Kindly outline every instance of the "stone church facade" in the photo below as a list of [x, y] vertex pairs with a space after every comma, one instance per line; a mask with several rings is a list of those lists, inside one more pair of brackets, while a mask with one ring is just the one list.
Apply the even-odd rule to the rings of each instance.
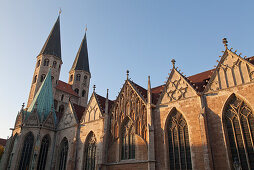
[[37, 58], [27, 105], [22, 107], [17, 116], [11, 137], [8, 139], [0, 165], [0, 169], [17, 170], [35, 169], [70, 170], [74, 169], [83, 170], [159, 170], [168, 169], [172, 170], [189, 169], [204, 170], [221, 169], [254, 169], [254, 117], [253, 113], [254, 101], [254, 57], [244, 57], [228, 48], [228, 42], [224, 37], [223, 41], [225, 48], [216, 68], [191, 76], [187, 77], [177, 68], [174, 60], [172, 60], [172, 68], [166, 83], [157, 87], [152, 87], [150, 77], [148, 77], [147, 87], [142, 87], [130, 79], [128, 70], [126, 80], [115, 100], [108, 100], [108, 90], [105, 97], [97, 94], [94, 86], [93, 93], [88, 101], [88, 95], [91, 75], [89, 67], [86, 33], [83, 39], [69, 74], [69, 79], [67, 83], [59, 80], [60, 71], [62, 66], [60, 32], [60, 21], [59, 16], [51, 31], [49, 36]]

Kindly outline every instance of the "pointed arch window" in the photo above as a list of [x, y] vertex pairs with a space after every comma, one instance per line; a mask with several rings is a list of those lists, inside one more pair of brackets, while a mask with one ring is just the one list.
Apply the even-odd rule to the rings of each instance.
[[37, 75], [35, 75], [33, 82], [34, 83], [36, 83], [37, 79]]
[[94, 133], [90, 133], [90, 135], [88, 137], [87, 142], [85, 148], [85, 170], [95, 170], [95, 166], [96, 154], [96, 139]]
[[74, 91], [79, 95], [79, 89], [77, 87]]
[[60, 146], [59, 165], [59, 170], [64, 170], [66, 169], [66, 165], [68, 153], [68, 142], [67, 138], [64, 138], [61, 142]]
[[170, 116], [168, 119], [167, 125], [168, 131], [168, 139], [169, 159], [169, 165], [171, 170], [192, 169], [191, 156], [189, 141], [188, 127], [186, 122], [182, 114], [175, 110]]
[[64, 105], [60, 105], [59, 107], [59, 111], [60, 113], [64, 113]]
[[44, 59], [44, 66], [48, 66], [49, 64], [49, 59]]
[[33, 132], [29, 132], [26, 136], [24, 142], [22, 150], [22, 152], [19, 164], [19, 170], [29, 169], [29, 166], [32, 153], [34, 141], [34, 137], [32, 133]]
[[46, 75], [44, 74], [42, 74], [41, 77], [40, 82], [43, 82], [44, 78], [45, 80]]
[[76, 81], [80, 81], [81, 76], [82, 75], [78, 74], [76, 76]]
[[56, 68], [57, 62], [55, 60], [53, 63], [53, 68]]
[[37, 170], [44, 170], [45, 168], [46, 163], [47, 159], [48, 150], [50, 142], [50, 138], [49, 135], [45, 135], [47, 136], [44, 136], [42, 140], [41, 145], [39, 156], [39, 157], [37, 165]]
[[41, 66], [40, 65], [41, 60], [38, 60], [37, 63], [37, 67]]
[[61, 100], [62, 102], [64, 98], [64, 94], [62, 94], [61, 96]]
[[82, 92], [82, 97], [85, 97], [86, 91], [84, 89]]
[[223, 114], [223, 122], [225, 129], [225, 131], [229, 148], [229, 156], [231, 160], [232, 167], [241, 167], [241, 169], [249, 169], [249, 170], [254, 168], [254, 142], [253, 144], [254, 138], [254, 116], [252, 111], [248, 105], [242, 100], [234, 95], [232, 95], [229, 100], [226, 106], [225, 107]]
[[70, 83], [73, 79], [73, 75], [70, 75], [69, 81]]
[[130, 120], [128, 119], [127, 119], [122, 127], [121, 140], [121, 158], [122, 160], [129, 159], [135, 159], [135, 137], [134, 128]]

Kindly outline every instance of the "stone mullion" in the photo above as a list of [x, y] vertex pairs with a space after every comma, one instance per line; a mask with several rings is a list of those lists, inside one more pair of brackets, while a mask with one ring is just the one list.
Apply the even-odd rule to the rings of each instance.
[[185, 158], [185, 160], [186, 170], [188, 168], [187, 159], [186, 147], [186, 143], [185, 140], [186, 142], [185, 137], [185, 129], [183, 126], [183, 138], [184, 150], [185, 156], [184, 154]]
[[250, 126], [250, 123], [248, 117], [246, 117], [248, 128], [250, 136], [251, 143], [254, 150], [253, 138]]
[[[251, 166], [250, 166], [248, 154], [245, 141], [244, 136], [243, 130], [240, 117], [239, 114], [237, 114], [239, 126], [240, 130], [243, 143], [245, 153], [247, 164], [249, 169], [251, 169]], [[242, 103], [241, 104], [242, 106]]]
[[181, 166], [182, 165], [181, 160], [181, 151], [180, 140], [180, 136], [179, 125], [177, 125], [176, 131], [178, 142], [178, 151], [179, 163], [180, 169], [182, 169]]
[[174, 128], [171, 130], [170, 128], [171, 132], [172, 143], [173, 147], [172, 145], [173, 153], [174, 163], [173, 167], [174, 165], [174, 170], [176, 167], [175, 168], [176, 164], [176, 160], [175, 155], [175, 146], [174, 133]]
[[235, 128], [233, 122], [233, 118], [232, 120], [230, 119], [232, 129], [234, 137], [236, 150], [237, 152], [239, 162], [241, 165], [241, 161], [238, 147], [238, 142], [237, 142]]

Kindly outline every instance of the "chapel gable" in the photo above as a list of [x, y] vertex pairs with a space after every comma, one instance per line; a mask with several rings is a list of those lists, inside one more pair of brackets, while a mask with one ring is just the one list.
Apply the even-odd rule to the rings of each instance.
[[43, 126], [49, 128], [53, 129], [55, 126], [55, 122], [54, 124], [55, 118], [54, 120], [53, 112], [51, 112], [46, 119], [43, 124]]
[[37, 112], [36, 114], [36, 110], [33, 111], [28, 115], [27, 116], [25, 123], [26, 126], [38, 126], [40, 121]]
[[59, 130], [62, 129], [69, 127], [70, 127], [77, 124], [77, 122], [74, 112], [72, 104], [69, 102], [68, 106], [65, 112], [64, 112], [62, 117], [58, 125], [58, 128]]
[[225, 38], [224, 40], [226, 49], [223, 55], [210, 80], [205, 90], [205, 92], [210, 92], [228, 88], [248, 83], [254, 80], [254, 65], [247, 60], [236, 54], [236, 52], [232, 52], [231, 49], [227, 49], [227, 42]]

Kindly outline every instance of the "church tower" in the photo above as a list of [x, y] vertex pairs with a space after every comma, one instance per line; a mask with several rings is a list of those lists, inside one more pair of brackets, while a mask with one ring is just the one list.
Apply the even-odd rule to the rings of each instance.
[[60, 30], [60, 17], [59, 15], [46, 41], [42, 49], [37, 57], [37, 59], [35, 69], [33, 76], [28, 102], [27, 107], [29, 107], [35, 95], [40, 87], [48, 72], [50, 68], [52, 68], [51, 73], [52, 71], [51, 75], [53, 90], [53, 97], [55, 93], [55, 88], [59, 79], [60, 71], [62, 63], [61, 55], [61, 51]]
[[85, 107], [87, 104], [89, 88], [90, 80], [91, 76], [89, 67], [88, 54], [87, 43], [86, 32], [80, 46], [73, 64], [71, 69], [69, 72], [69, 79], [68, 84], [72, 85], [72, 89], [80, 96], [79, 102], [78, 104]]

